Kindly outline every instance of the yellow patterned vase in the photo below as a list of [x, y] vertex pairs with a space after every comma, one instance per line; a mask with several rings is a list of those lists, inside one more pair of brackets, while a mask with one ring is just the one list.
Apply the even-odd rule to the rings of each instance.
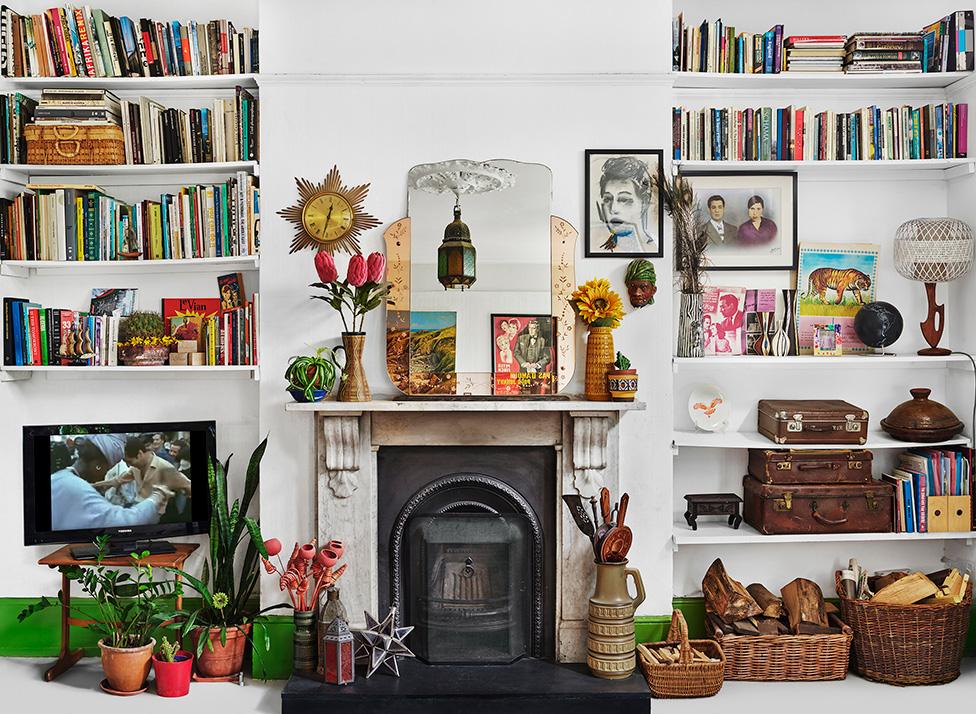
[[[608, 679], [622, 679], [629, 676], [636, 668], [635, 611], [645, 598], [645, 592], [639, 570], [628, 568], [626, 560], [619, 563], [596, 563], [597, 576], [595, 592], [588, 602], [587, 664], [592, 675]], [[628, 593], [627, 576], [632, 578], [637, 594], [634, 598]]]
[[585, 399], [593, 401], [611, 401], [611, 396], [608, 386], [607, 375], [614, 367], [615, 356], [612, 332], [612, 328], [604, 327], [590, 326], [588, 330], [586, 356], [585, 381]]

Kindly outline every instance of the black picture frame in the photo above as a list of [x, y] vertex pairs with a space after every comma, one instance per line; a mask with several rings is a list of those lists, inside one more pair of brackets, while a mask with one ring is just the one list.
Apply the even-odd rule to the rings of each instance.
[[[661, 258], [664, 254], [664, 213], [659, 194], [659, 186], [664, 174], [664, 149], [586, 149], [584, 153], [584, 242], [585, 258]], [[601, 218], [597, 221], [602, 228], [602, 233], [594, 236], [593, 213], [596, 206], [591, 186], [596, 178], [591, 175], [592, 159], [605, 155], [608, 159], [618, 157], [633, 157], [643, 161], [647, 165], [648, 185], [648, 215], [652, 212], [656, 213], [656, 221], [651, 222], [652, 216], [641, 217], [643, 228], [649, 231], [651, 225], [655, 226], [657, 231], [656, 250], [650, 251], [631, 251], [625, 252], [605, 248], [603, 243], [611, 237], [606, 234], [611, 233]], [[651, 173], [654, 169], [647, 157], [652, 157], [656, 164], [656, 180]]]
[[[790, 245], [788, 262], [759, 264], [724, 265], [717, 263], [714, 256], [709, 256], [706, 248], [707, 271], [739, 271], [796, 270], [798, 266], [799, 251], [798, 224], [798, 171], [758, 170], [736, 170], [723, 167], [723, 170], [680, 171], [682, 176], [689, 179], [706, 178], [718, 179], [726, 177], [769, 177], [790, 178], [790, 189], [792, 193], [791, 209], [792, 219], [789, 223], [792, 229], [792, 239]], [[696, 189], [696, 197], [701, 199], [700, 208], [707, 216], [708, 208], [705, 204], [707, 196], [699, 196]]]

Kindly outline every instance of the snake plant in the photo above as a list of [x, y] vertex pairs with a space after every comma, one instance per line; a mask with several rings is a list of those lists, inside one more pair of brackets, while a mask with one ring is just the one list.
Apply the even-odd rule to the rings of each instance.
[[315, 356], [304, 355], [292, 357], [284, 375], [288, 383], [287, 391], [296, 390], [302, 392], [308, 401], [314, 401], [314, 391], [323, 389], [326, 393], [330, 392], [335, 382], [336, 374], [336, 368], [332, 360], [332, 351], [328, 348], [323, 347], [316, 350]]

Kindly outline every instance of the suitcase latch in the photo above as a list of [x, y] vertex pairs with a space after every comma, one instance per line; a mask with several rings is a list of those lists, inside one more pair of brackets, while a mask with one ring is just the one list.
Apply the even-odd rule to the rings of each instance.
[[[787, 421], [787, 432], [794, 433], [798, 433], [803, 431], [803, 427], [802, 418]], [[803, 416], [801, 415], [794, 415], [797, 416]]]
[[852, 470], [860, 470], [862, 467], [862, 461], [848, 461], [848, 468]]
[[773, 506], [774, 510], [779, 511], [788, 511], [792, 509], [792, 492], [786, 492], [781, 499], [774, 499]]
[[880, 505], [879, 501], [875, 496], [874, 492], [865, 492], [865, 498], [867, 503], [867, 507], [868, 511], [880, 511]]
[[860, 433], [861, 429], [861, 424], [855, 421], [855, 415], [849, 413], [846, 417], [846, 431], [849, 433]]
[[791, 463], [787, 461], [781, 462], [776, 462], [776, 470], [779, 471], [791, 470]]

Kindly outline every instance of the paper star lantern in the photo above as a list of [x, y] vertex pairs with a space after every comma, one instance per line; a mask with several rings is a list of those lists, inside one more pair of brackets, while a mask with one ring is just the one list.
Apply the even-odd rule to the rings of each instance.
[[402, 641], [413, 631], [414, 626], [402, 627], [396, 627], [396, 604], [390, 608], [389, 615], [380, 623], [368, 613], [364, 612], [367, 627], [359, 633], [362, 639], [358, 654], [368, 660], [367, 679], [383, 665], [395, 675], [399, 678], [398, 657], [415, 657]]

